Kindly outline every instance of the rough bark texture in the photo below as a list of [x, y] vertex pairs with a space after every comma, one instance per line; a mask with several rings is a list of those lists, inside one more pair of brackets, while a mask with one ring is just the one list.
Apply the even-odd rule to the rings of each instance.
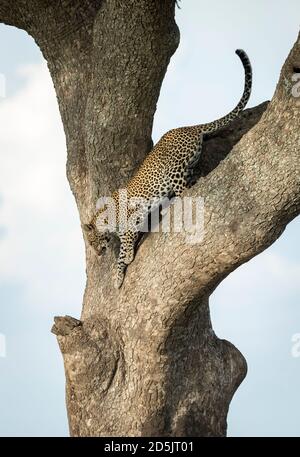
[[[273, 243], [300, 210], [299, 100], [291, 94], [293, 68], [300, 68], [300, 41], [299, 37], [284, 66], [276, 92], [271, 102], [246, 111], [241, 118], [206, 142], [199, 170], [200, 181], [185, 194], [205, 198], [205, 235], [202, 244], [187, 244], [184, 233], [168, 234], [150, 234], [140, 246], [135, 260], [128, 270], [122, 290], [117, 291], [111, 287], [116, 254], [110, 251], [100, 262], [88, 246], [86, 251], [87, 281], [81, 320], [68, 317], [56, 318], [54, 328], [64, 358], [67, 390], [67, 405], [71, 434], [75, 436], [124, 435], [222, 436], [226, 434], [226, 416], [231, 398], [246, 374], [246, 362], [238, 350], [229, 342], [216, 338], [209, 317], [208, 299], [215, 288], [229, 273]], [[179, 33], [174, 20], [174, 0], [140, 0], [50, 0], [0, 0], [0, 21], [25, 29], [34, 37], [47, 61], [55, 87], [66, 136], [68, 154], [67, 175], [78, 206], [81, 221], [86, 223], [94, 210], [96, 199], [125, 184], [152, 146], [151, 137], [152, 123], [160, 88], [170, 58], [179, 43]]]

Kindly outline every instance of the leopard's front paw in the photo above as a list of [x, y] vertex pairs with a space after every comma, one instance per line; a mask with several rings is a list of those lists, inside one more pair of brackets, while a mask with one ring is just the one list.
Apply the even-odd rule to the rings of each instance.
[[124, 275], [122, 278], [118, 277], [116, 279], [114, 283], [114, 288], [116, 289], [120, 289], [122, 285], [124, 280]]
[[115, 289], [120, 289], [123, 283], [125, 275], [125, 271], [126, 267], [127, 266], [123, 265], [120, 267], [119, 265], [117, 272], [117, 273], [114, 284]]
[[134, 251], [129, 251], [131, 252], [127, 252], [124, 259], [124, 263], [127, 265], [131, 264], [133, 262], [134, 258]]

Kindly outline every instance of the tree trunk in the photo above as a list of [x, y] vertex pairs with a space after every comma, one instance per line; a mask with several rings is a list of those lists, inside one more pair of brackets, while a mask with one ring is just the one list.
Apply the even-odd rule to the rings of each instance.
[[[63, 354], [66, 377], [67, 405], [71, 436], [224, 436], [226, 432], [226, 417], [231, 398], [246, 374], [246, 360], [233, 345], [215, 336], [210, 322], [208, 298], [217, 286], [229, 273], [273, 243], [300, 210], [299, 123], [300, 99], [292, 95], [292, 75], [300, 66], [300, 41], [299, 37], [284, 66], [273, 101], [244, 112], [240, 118], [205, 142], [198, 175], [202, 178], [185, 195], [203, 197], [205, 202], [205, 239], [199, 244], [187, 244], [183, 233], [162, 234], [152, 233], [143, 242], [120, 290], [114, 290], [112, 279], [116, 262], [114, 250], [100, 259], [86, 246], [87, 280], [81, 319], [57, 317], [53, 328]], [[97, 198], [125, 185], [152, 146], [151, 135], [153, 118], [161, 85], [169, 60], [179, 44], [179, 33], [174, 20], [175, 0], [135, 0], [55, 0], [0, 0], [0, 21], [26, 30], [33, 36], [47, 61], [56, 91], [66, 136], [68, 154], [67, 175], [78, 206], [81, 222], [88, 222], [94, 211]]]

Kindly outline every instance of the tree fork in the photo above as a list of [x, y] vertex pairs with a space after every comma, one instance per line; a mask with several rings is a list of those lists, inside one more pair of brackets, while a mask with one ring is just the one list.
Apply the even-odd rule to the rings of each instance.
[[[124, 284], [119, 292], [112, 288], [115, 255], [111, 251], [99, 261], [90, 248], [86, 246], [87, 280], [81, 319], [57, 317], [53, 328], [63, 355], [66, 375], [67, 405], [71, 436], [137, 436], [141, 435], [184, 436], [222, 436], [226, 434], [226, 417], [231, 398], [246, 373], [246, 361], [235, 347], [214, 335], [209, 317], [208, 298], [221, 281], [231, 272], [273, 243], [292, 219], [300, 213], [299, 99], [292, 96], [292, 77], [294, 69], [300, 67], [299, 37], [283, 68], [278, 86], [272, 101], [246, 111], [232, 125], [206, 140], [198, 174], [202, 178], [185, 194], [205, 198], [205, 239], [197, 245], [187, 244], [182, 233], [161, 236], [152, 232], [139, 248], [134, 263], [129, 266]], [[169, 60], [179, 43], [179, 32], [174, 20], [175, 1], [141, 0], [81, 0], [69, 2], [65, 0], [0, 0], [0, 21], [24, 29], [33, 36], [46, 58], [55, 88], [66, 136], [68, 154], [67, 175], [77, 203], [81, 222], [88, 221], [94, 210], [97, 198], [123, 186], [150, 149], [153, 118], [161, 85]]]

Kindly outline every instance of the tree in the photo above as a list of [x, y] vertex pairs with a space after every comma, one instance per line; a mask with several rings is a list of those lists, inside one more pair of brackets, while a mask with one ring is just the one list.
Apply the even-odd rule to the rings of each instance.
[[[226, 416], [231, 398], [246, 374], [246, 360], [231, 343], [217, 338], [211, 326], [208, 303], [210, 294], [229, 273], [271, 245], [300, 211], [299, 98], [295, 95], [293, 75], [300, 67], [300, 35], [283, 67], [278, 85], [272, 101], [246, 111], [231, 125], [205, 141], [199, 172], [202, 177], [185, 195], [205, 197], [205, 235], [203, 243], [187, 245], [181, 232], [163, 236], [151, 233], [140, 246], [135, 261], [129, 266], [124, 284], [119, 291], [111, 287], [116, 253], [111, 251], [99, 261], [90, 248], [86, 246], [87, 280], [81, 319], [56, 316], [53, 331], [57, 336], [65, 364], [67, 405], [71, 435], [76, 436], [144, 435], [185, 436], [222, 436], [226, 434]], [[78, 207], [81, 223], [87, 222], [94, 211], [96, 199], [123, 186], [152, 147], [151, 134], [153, 118], [162, 81], [169, 61], [179, 42], [179, 32], [174, 20], [175, 0], [169, 0], [71, 0], [0, 0], [0, 22], [26, 30], [35, 40], [47, 61], [55, 88], [65, 132], [68, 152], [67, 176]]]

